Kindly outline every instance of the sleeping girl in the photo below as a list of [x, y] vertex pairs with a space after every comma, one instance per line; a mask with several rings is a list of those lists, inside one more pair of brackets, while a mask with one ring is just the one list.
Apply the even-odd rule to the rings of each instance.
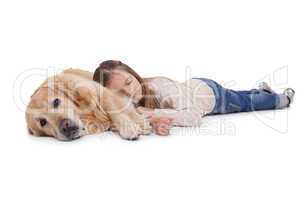
[[131, 68], [120, 61], [109, 60], [101, 63], [94, 73], [93, 79], [106, 87], [129, 97], [139, 112], [145, 115], [149, 118], [153, 118], [152, 125], [156, 133], [163, 135], [168, 135], [169, 129], [173, 126], [199, 126], [202, 117], [208, 115], [242, 112], [248, 112], [261, 110], [280, 109], [289, 107], [293, 100], [295, 92], [292, 88], [287, 88], [281, 93], [277, 93], [265, 82], [261, 82], [257, 89], [238, 91], [226, 88], [213, 80], [205, 78], [196, 77], [181, 83], [166, 77], [161, 77], [143, 78]]

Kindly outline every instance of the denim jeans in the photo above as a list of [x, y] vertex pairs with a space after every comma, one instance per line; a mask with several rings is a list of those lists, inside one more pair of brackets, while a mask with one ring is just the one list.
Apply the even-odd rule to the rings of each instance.
[[225, 88], [216, 82], [212, 80], [204, 78], [192, 78], [195, 79], [199, 79], [205, 82], [208, 86], [212, 88], [215, 96], [216, 102], [215, 106], [213, 110], [210, 114], [221, 114], [239, 112], [246, 112], [259, 110], [263, 110], [276, 109], [276, 107], [279, 103], [280, 99], [279, 100], [279, 95], [275, 93], [271, 93], [263, 90], [259, 90], [255, 89], [243, 91], [237, 91]]

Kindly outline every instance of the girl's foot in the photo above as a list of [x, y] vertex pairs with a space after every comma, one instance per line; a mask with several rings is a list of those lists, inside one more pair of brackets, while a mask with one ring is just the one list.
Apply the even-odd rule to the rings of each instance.
[[285, 95], [286, 95], [289, 101], [288, 107], [293, 101], [294, 96], [295, 94], [295, 92], [292, 88], [288, 88], [284, 90], [283, 93]]
[[263, 90], [270, 93], [274, 93], [274, 92], [268, 84], [269, 83], [264, 82], [260, 82], [258, 87], [259, 87], [260, 90]]

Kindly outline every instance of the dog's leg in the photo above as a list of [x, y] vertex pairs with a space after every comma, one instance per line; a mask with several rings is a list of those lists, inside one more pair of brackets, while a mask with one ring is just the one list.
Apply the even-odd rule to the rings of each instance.
[[143, 135], [151, 133], [151, 127], [149, 121], [142, 115], [136, 112], [136, 111], [132, 104], [125, 99], [115, 94], [108, 90], [104, 89], [103, 91], [103, 95], [101, 95], [100, 102], [103, 102], [103, 107], [108, 114], [112, 122], [116, 128], [119, 132], [121, 137], [125, 139], [131, 139], [129, 140], [137, 139], [139, 135]]

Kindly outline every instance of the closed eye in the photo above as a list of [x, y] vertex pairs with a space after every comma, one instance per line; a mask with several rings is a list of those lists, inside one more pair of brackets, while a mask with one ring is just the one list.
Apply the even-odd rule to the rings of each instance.
[[130, 78], [129, 77], [126, 81], [126, 85], [130, 85], [132, 83], [132, 79]]

